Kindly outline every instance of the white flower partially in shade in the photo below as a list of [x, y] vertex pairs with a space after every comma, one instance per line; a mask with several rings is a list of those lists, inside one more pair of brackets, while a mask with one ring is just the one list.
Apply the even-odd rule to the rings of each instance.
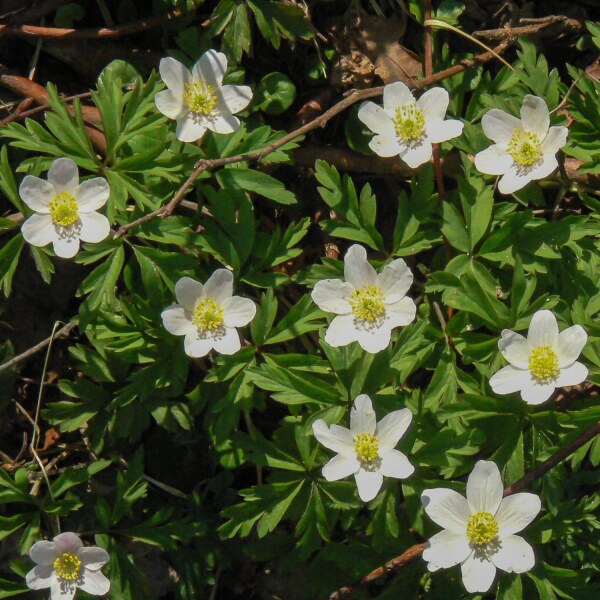
[[568, 129], [563, 126], [550, 126], [550, 118], [548, 108], [544, 99], [531, 95], [526, 95], [521, 108], [519, 119], [499, 109], [491, 109], [482, 117], [482, 125], [485, 135], [496, 143], [475, 155], [475, 166], [480, 172], [492, 175], [502, 175], [498, 185], [499, 191], [504, 194], [510, 194], [522, 188], [531, 181], [544, 178], [552, 173], [558, 166], [556, 154], [560, 148], [566, 144]]
[[445, 529], [429, 540], [422, 555], [430, 572], [460, 564], [464, 586], [471, 593], [484, 593], [489, 590], [493, 582], [497, 568], [510, 573], [524, 573], [534, 567], [535, 559], [532, 547], [522, 537], [515, 535], [527, 526], [537, 515], [541, 508], [540, 497], [530, 493], [519, 493], [503, 498], [503, 486], [499, 470], [495, 463], [487, 461], [478, 461], [468, 479], [465, 498], [453, 490], [444, 488], [427, 489], [422, 492], [421, 499], [425, 511], [432, 520]]
[[432, 88], [416, 100], [407, 86], [400, 81], [384, 86], [383, 99], [383, 108], [372, 102], [363, 103], [358, 112], [358, 117], [375, 135], [369, 145], [376, 154], [383, 157], [399, 156], [410, 168], [415, 168], [429, 161], [432, 156], [432, 144], [443, 142], [461, 135], [464, 125], [460, 120], [444, 120], [449, 102], [449, 94], [444, 88]]
[[587, 334], [580, 325], [574, 325], [559, 333], [557, 321], [553, 313], [548, 310], [540, 310], [533, 315], [528, 331], [527, 338], [510, 330], [503, 330], [498, 345], [501, 353], [510, 364], [499, 371], [490, 378], [490, 385], [496, 394], [507, 394], [520, 391], [522, 399], [529, 404], [536, 405], [548, 399], [557, 387], [576, 385], [587, 379], [588, 368], [577, 360], [587, 340]]
[[166, 308], [161, 314], [164, 326], [172, 334], [185, 336], [184, 343], [185, 352], [191, 357], [203, 357], [213, 348], [218, 352], [227, 355], [233, 354], [240, 349], [240, 339], [236, 327], [246, 326], [254, 317], [256, 312], [256, 305], [252, 300], [237, 296], [232, 296], [233, 288], [233, 274], [226, 269], [217, 269], [204, 285], [187, 276], [177, 281], [175, 288], [176, 297], [179, 303]]
[[80, 240], [87, 242], [100, 242], [108, 236], [110, 231], [110, 224], [107, 218], [96, 211], [106, 203], [110, 194], [109, 186], [105, 178], [97, 177], [79, 183], [78, 168], [74, 161], [68, 158], [60, 158], [53, 162], [48, 172], [48, 181], [28, 174], [19, 187], [19, 195], [28, 207], [36, 212], [23, 223], [21, 230], [24, 239], [33, 246], [44, 246], [52, 242], [55, 255], [65, 258], [73, 258], [80, 248]]
[[227, 134], [236, 131], [240, 125], [239, 119], [232, 115], [243, 110], [250, 102], [253, 95], [249, 86], [221, 85], [227, 68], [227, 59], [224, 54], [211, 49], [204, 53], [196, 63], [191, 72], [180, 62], [170, 57], [161, 59], [159, 67], [161, 76], [168, 89], [158, 93], [154, 100], [159, 111], [169, 118], [177, 121], [176, 138], [184, 142], [192, 142], [201, 138], [208, 129], [219, 134]]
[[366, 251], [361, 245], [351, 245], [344, 258], [344, 274], [346, 281], [335, 279], [328, 279], [317, 282], [311, 294], [313, 300], [322, 310], [337, 314], [326, 331], [325, 342], [334, 347], [344, 346], [356, 340], [366, 352], [375, 353], [386, 348], [390, 341], [392, 328], [409, 324], [415, 319], [416, 305], [406, 294], [413, 280], [413, 275], [403, 259], [397, 259], [385, 266], [379, 275], [368, 262]]
[[74, 596], [78, 587], [91, 595], [103, 595], [109, 592], [110, 582], [100, 571], [101, 567], [107, 563], [110, 557], [106, 551], [99, 547], [84, 547], [80, 539], [75, 533], [67, 532], [58, 535], [51, 541], [41, 541], [34, 544], [28, 555], [37, 564], [26, 576], [26, 583], [29, 588], [35, 590], [50, 588], [51, 600], [71, 600]]
[[316, 438], [322, 445], [338, 454], [323, 467], [323, 475], [327, 481], [336, 481], [352, 474], [355, 478], [360, 498], [365, 502], [372, 500], [378, 493], [383, 482], [383, 477], [406, 478], [414, 472], [414, 468], [403, 453], [394, 449], [411, 423], [412, 414], [408, 408], [391, 412], [378, 422], [369, 396], [362, 394], [356, 398], [350, 416], [350, 430], [335, 424], [328, 426], [322, 418], [313, 422], [313, 431]]

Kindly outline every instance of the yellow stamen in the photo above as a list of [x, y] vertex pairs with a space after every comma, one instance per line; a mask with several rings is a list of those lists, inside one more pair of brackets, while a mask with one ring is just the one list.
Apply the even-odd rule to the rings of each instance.
[[467, 537], [474, 545], [481, 545], [489, 543], [497, 537], [499, 530], [498, 523], [492, 514], [488, 512], [478, 512], [478, 513], [471, 515], [467, 523]]
[[539, 162], [543, 154], [541, 142], [538, 135], [530, 131], [515, 129], [508, 145], [507, 150], [517, 165], [524, 167], [530, 167]]
[[378, 456], [378, 442], [375, 435], [364, 433], [360, 433], [355, 438], [355, 451], [359, 460], [364, 463], [369, 463], [374, 461]]
[[354, 316], [361, 321], [365, 321], [372, 323], [381, 317], [385, 312], [385, 308], [383, 300], [383, 294], [381, 290], [378, 286], [367, 285], [354, 290], [351, 297], [350, 302]]
[[74, 554], [70, 552], [65, 552], [54, 561], [53, 566], [58, 578], [68, 581], [74, 581], [78, 579], [81, 566], [81, 560]]
[[191, 112], [197, 115], [202, 115], [206, 116], [212, 113], [217, 103], [217, 99], [214, 87], [203, 80], [185, 83], [185, 91], [183, 94], [183, 100], [188, 106]]
[[60, 226], [67, 227], [74, 224], [79, 219], [78, 212], [78, 206], [74, 196], [64, 191], [53, 197], [49, 204], [50, 215], [54, 224]]
[[533, 377], [541, 384], [547, 384], [555, 381], [559, 374], [558, 356], [550, 345], [542, 345], [532, 350], [529, 355], [529, 369]]
[[192, 323], [197, 326], [200, 330], [205, 330], [213, 332], [221, 327], [223, 323], [223, 308], [213, 299], [208, 297], [200, 300], [196, 305], [192, 314]]
[[393, 120], [396, 136], [406, 142], [414, 142], [423, 137], [425, 129], [425, 120], [422, 112], [417, 106], [415, 101], [411, 103], [400, 106], [396, 109], [396, 114]]

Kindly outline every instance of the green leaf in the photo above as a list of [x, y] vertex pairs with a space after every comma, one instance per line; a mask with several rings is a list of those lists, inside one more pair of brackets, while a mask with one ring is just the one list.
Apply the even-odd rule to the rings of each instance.
[[228, 188], [239, 189], [255, 192], [280, 204], [288, 205], [297, 203], [295, 194], [285, 188], [284, 184], [267, 174], [248, 168], [227, 168], [217, 172], [217, 179], [224, 189]]

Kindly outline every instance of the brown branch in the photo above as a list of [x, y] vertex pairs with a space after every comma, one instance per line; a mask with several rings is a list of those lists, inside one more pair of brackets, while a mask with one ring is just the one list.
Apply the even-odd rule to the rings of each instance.
[[[561, 462], [600, 433], [600, 420], [591, 427], [585, 431], [521, 479], [505, 489], [503, 495], [507, 496], [521, 491], [536, 479], [540, 478], [555, 466]], [[423, 552], [427, 546], [427, 542], [413, 545], [403, 553], [361, 578], [355, 587], [363, 586], [389, 573], [396, 571], [410, 562], [422, 556]], [[338, 600], [349, 597], [355, 589], [351, 586], [344, 586], [330, 594], [329, 600]]]
[[[256, 152], [240, 154], [235, 156], [216, 159], [203, 159], [197, 162], [194, 170], [175, 195], [167, 204], [120, 228], [115, 235], [115, 239], [125, 234], [129, 229], [158, 217], [167, 217], [171, 215], [189, 188], [204, 171], [239, 162], [258, 162], [279, 148], [299, 137], [313, 130], [326, 125], [328, 121], [357, 102], [381, 95], [385, 87], [383, 86], [362, 90], [351, 90], [347, 96], [311, 121], [284, 136], [272, 144]], [[459, 73], [469, 68], [491, 60], [514, 42], [506, 39], [491, 52], [487, 52], [472, 58], [463, 60], [454, 66], [417, 81], [413, 81], [408, 84], [414, 89], [418, 90]]]
[[185, 11], [176, 8], [168, 12], [118, 26], [89, 29], [56, 28], [28, 25], [14, 25], [0, 24], [0, 36], [12, 36], [67, 40], [77, 40], [114, 38], [137, 33], [162, 26], [194, 11]]
[[578, 31], [582, 30], [585, 26], [583, 22], [560, 15], [552, 15], [538, 19], [521, 19], [521, 22], [529, 21], [528, 25], [516, 27], [507, 27], [496, 29], [478, 31], [473, 34], [476, 37], [484, 38], [490, 40], [497, 40], [541, 33], [549, 35], [555, 33], [550, 26], [558, 25], [563, 29]]

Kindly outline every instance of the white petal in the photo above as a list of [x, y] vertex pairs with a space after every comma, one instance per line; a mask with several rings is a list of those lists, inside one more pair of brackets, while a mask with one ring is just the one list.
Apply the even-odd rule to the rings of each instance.
[[403, 436], [411, 423], [413, 416], [411, 412], [407, 407], [399, 410], [393, 411], [388, 414], [377, 423], [376, 430], [376, 435], [380, 448], [385, 449], [391, 449], [395, 447]]
[[381, 460], [381, 464], [379, 470], [383, 476], [402, 479], [409, 477], [413, 473], [415, 469], [406, 456], [402, 452], [392, 449], [380, 452]]
[[49, 541], [44, 540], [36, 543], [30, 548], [29, 556], [36, 564], [45, 566], [52, 565], [59, 554], [54, 543]]
[[103, 595], [109, 592], [110, 586], [110, 581], [99, 571], [93, 571], [85, 570], [83, 576], [83, 581], [78, 585], [82, 590], [93, 595]]
[[182, 305], [185, 310], [192, 312], [197, 302], [204, 294], [204, 285], [201, 283], [189, 277], [183, 277], [176, 282], [175, 289], [175, 293], [178, 303]]
[[222, 304], [227, 299], [232, 297], [233, 289], [233, 276], [232, 272], [226, 269], [216, 269], [207, 281], [204, 287], [205, 295], [215, 300], [216, 304]]
[[374, 435], [376, 427], [376, 415], [373, 409], [371, 400], [367, 394], [360, 394], [355, 400], [352, 408], [350, 412], [350, 429], [353, 434], [365, 433]]
[[532, 569], [535, 564], [535, 558], [533, 549], [529, 543], [519, 536], [512, 535], [501, 539], [501, 546], [497, 552], [493, 553], [490, 557], [495, 566], [504, 571], [511, 573], [523, 573]]
[[527, 338], [531, 348], [547, 345], [554, 349], [557, 345], [559, 332], [556, 318], [552, 312], [548, 310], [539, 310], [533, 316], [530, 323]]
[[495, 516], [499, 526], [499, 537], [503, 538], [519, 532], [532, 522], [541, 510], [541, 501], [538, 495], [527, 493], [518, 493], [506, 497], [501, 502], [499, 509]]
[[413, 300], [408, 297], [406, 297], [398, 302], [386, 305], [386, 325], [390, 328], [394, 328], [400, 326], [405, 326], [409, 324], [414, 320], [416, 313], [416, 306]]
[[359, 496], [363, 502], [368, 502], [376, 496], [380, 489], [383, 482], [383, 476], [381, 473], [374, 471], [365, 471], [363, 468], [354, 474], [358, 490]]
[[466, 497], [472, 513], [485, 512], [495, 515], [502, 500], [504, 488], [498, 466], [492, 461], [479, 460], [476, 464], [468, 479], [466, 489]]
[[360, 469], [360, 464], [355, 456], [337, 454], [325, 464], [322, 470], [323, 475], [327, 481], [337, 481], [355, 473]]
[[520, 369], [528, 369], [529, 365], [529, 359], [530, 347], [526, 337], [507, 329], [501, 331], [501, 338], [498, 343], [499, 350], [505, 359], [514, 366]]
[[377, 277], [377, 284], [381, 289], [383, 293], [385, 303], [394, 303], [399, 301], [405, 296], [413, 281], [413, 275], [411, 271], [404, 260], [399, 258], [384, 266], [383, 270]]
[[56, 195], [56, 191], [51, 183], [42, 179], [28, 174], [23, 180], [19, 188], [19, 195], [28, 207], [40, 213], [49, 213], [49, 204], [52, 199]]
[[71, 258], [75, 256], [79, 250], [80, 246], [80, 242], [78, 237], [55, 237], [53, 240], [53, 249], [56, 255], [62, 258]]
[[531, 372], [527, 369], [518, 369], [510, 365], [501, 369], [490, 378], [489, 383], [494, 393], [502, 395], [508, 394], [519, 391], [531, 384]]
[[72, 600], [74, 597], [77, 590], [77, 582], [66, 582], [59, 580], [55, 577], [53, 577], [51, 585], [51, 600]]
[[446, 114], [449, 102], [449, 95], [446, 89], [439, 87], [434, 87], [425, 92], [417, 101], [417, 105], [425, 117], [425, 121], [443, 120]]
[[588, 368], [580, 362], [574, 362], [573, 364], [561, 369], [558, 377], [554, 385], [557, 387], [571, 386], [580, 384], [588, 378]]
[[484, 150], [476, 154], [474, 160], [475, 167], [482, 173], [493, 175], [500, 175], [506, 173], [509, 169], [513, 162], [512, 157], [508, 154], [503, 146], [497, 144], [493, 144]]
[[160, 76], [169, 89], [173, 91], [177, 96], [182, 98], [184, 91], [184, 84], [191, 79], [191, 73], [182, 63], [171, 57], [161, 58], [159, 66]]
[[53, 186], [57, 194], [65, 191], [74, 195], [79, 183], [79, 179], [78, 168], [75, 162], [69, 158], [59, 158], [53, 162], [48, 172], [48, 180]]
[[498, 190], [503, 194], [511, 194], [523, 188], [535, 178], [532, 176], [533, 171], [527, 171], [517, 170], [517, 169], [513, 162], [498, 183]]
[[256, 305], [252, 300], [238, 296], [233, 296], [227, 299], [222, 303], [224, 323], [225, 327], [241, 327], [247, 325], [254, 317], [256, 313]]
[[346, 281], [356, 288], [360, 288], [367, 285], [377, 285], [377, 274], [374, 268], [368, 262], [365, 248], [357, 244], [353, 244], [346, 253], [344, 259], [344, 273]]
[[414, 169], [431, 160], [432, 156], [432, 147], [431, 143], [428, 139], [424, 139], [420, 145], [407, 148], [405, 152], [401, 155], [401, 159], [410, 167]]
[[537, 134], [540, 140], [543, 140], [548, 132], [550, 120], [548, 108], [545, 100], [539, 97], [531, 95], [526, 95], [522, 106], [520, 112], [523, 128]]
[[96, 177], [82, 182], [77, 188], [74, 195], [76, 199], [79, 213], [87, 213], [98, 210], [106, 203], [110, 195], [110, 190], [107, 180], [101, 177]]
[[383, 103], [385, 112], [390, 116], [394, 116], [397, 108], [403, 105], [415, 102], [414, 96], [406, 85], [401, 82], [395, 82], [385, 86], [383, 94]]
[[214, 338], [199, 338], [196, 330], [187, 334], [184, 339], [184, 349], [187, 355], [193, 358], [198, 358], [207, 355], [213, 347], [214, 343]]
[[175, 93], [169, 89], [157, 93], [155, 97], [155, 103], [158, 110], [164, 115], [171, 119], [176, 119], [181, 118], [188, 108], [183, 99], [183, 95]]
[[102, 214], [95, 212], [91, 212], [89, 213], [81, 213], [79, 216], [81, 223], [81, 228], [79, 232], [80, 239], [85, 242], [97, 243], [105, 239], [110, 234], [110, 224], [107, 218]]
[[579, 325], [574, 325], [559, 333], [555, 349], [557, 353], [559, 362], [559, 367], [565, 367], [573, 363], [580, 355], [587, 341], [587, 334], [583, 328]]
[[246, 108], [252, 99], [252, 91], [249, 86], [231, 85], [224, 85], [218, 90], [220, 104], [225, 106], [227, 111], [232, 114], [238, 113]]
[[54, 570], [52, 565], [37, 565], [26, 574], [26, 585], [31, 589], [36, 590], [48, 588], [50, 587], [54, 579], [53, 572]]
[[369, 146], [374, 153], [381, 157], [389, 157], [398, 156], [403, 150], [400, 146], [396, 137], [391, 135], [389, 133], [384, 135], [375, 135], [369, 143]]
[[425, 133], [430, 143], [440, 143], [457, 137], [462, 134], [465, 124], [458, 120], [448, 120], [436, 119], [426, 123]]
[[210, 49], [202, 55], [193, 67], [192, 74], [194, 80], [203, 80], [214, 86], [221, 86], [225, 74], [227, 70], [227, 59], [226, 55], [213, 49]]
[[214, 339], [213, 344], [214, 349], [218, 352], [225, 355], [231, 355], [237, 352], [241, 347], [240, 336], [236, 329], [232, 327], [226, 327], [224, 335]]
[[203, 136], [207, 129], [203, 124], [196, 122], [189, 112], [184, 116], [177, 120], [176, 133], [177, 139], [183, 142], [193, 142], [199, 140]]
[[458, 534], [465, 535], [468, 519], [472, 516], [466, 499], [454, 490], [443, 488], [425, 489], [421, 495], [421, 501], [426, 513], [434, 522], [442, 527]]
[[319, 419], [314, 422], [312, 426], [315, 437], [323, 446], [339, 454], [355, 457], [354, 440], [352, 433], [349, 429], [336, 425], [328, 426], [324, 420]]
[[218, 112], [216, 111], [211, 115], [211, 119], [206, 121], [204, 124], [210, 130], [220, 134], [228, 134], [238, 130], [240, 126], [240, 122], [238, 118], [234, 116], [223, 107]]
[[527, 403], [531, 405], [538, 405], [548, 400], [555, 390], [556, 388], [556, 383], [542, 384], [538, 384], [533, 378], [529, 383], [521, 389], [521, 398]]
[[56, 231], [51, 218], [49, 214], [44, 214], [34, 213], [25, 221], [21, 227], [21, 231], [25, 241], [32, 245], [41, 247], [46, 245], [53, 241], [57, 236]]
[[358, 118], [374, 133], [386, 135], [394, 131], [394, 126], [392, 120], [380, 106], [370, 101], [362, 103], [358, 111]]
[[502, 110], [496, 109], [492, 109], [485, 114], [481, 121], [484, 132], [488, 138], [492, 139], [496, 144], [507, 145], [516, 130], [522, 130], [523, 128], [520, 119], [508, 114]]
[[472, 552], [466, 533], [458, 534], [448, 530], [443, 530], [432, 537], [428, 540], [427, 545], [423, 553], [423, 559], [428, 562], [428, 570], [433, 571], [443, 568], [449, 568], [466, 560]]
[[347, 314], [352, 312], [352, 308], [349, 301], [354, 290], [352, 285], [337, 279], [328, 279], [317, 282], [311, 294], [313, 300], [321, 310], [337, 314]]
[[552, 126], [549, 130], [545, 138], [542, 143], [542, 150], [544, 154], [554, 154], [566, 144], [568, 133], [568, 128], [563, 126]]
[[354, 319], [352, 314], [335, 317], [329, 326], [325, 334], [325, 342], [333, 347], [345, 346], [357, 340], [358, 338], [358, 332], [354, 324]]
[[496, 572], [496, 568], [490, 560], [484, 557], [477, 557], [474, 551], [461, 565], [462, 577], [466, 590], [470, 593], [483, 593], [489, 590], [493, 582]]
[[77, 554], [78, 557], [81, 561], [83, 566], [88, 570], [95, 571], [101, 568], [104, 564], [109, 563], [110, 557], [108, 553], [105, 549], [95, 546], [91, 547], [82, 547]]
[[391, 339], [391, 329], [387, 326], [382, 326], [382, 327], [365, 330], [357, 329], [357, 340], [360, 345], [366, 352], [373, 353], [377, 353], [387, 348]]
[[555, 154], [544, 154], [542, 158], [542, 163], [534, 168], [530, 171], [529, 175], [532, 180], [537, 180], [542, 179], [548, 176], [555, 171], [558, 167], [558, 162]]
[[165, 329], [170, 333], [174, 335], [185, 335], [196, 331], [197, 329], [186, 315], [182, 306], [178, 305], [172, 305], [162, 311], [161, 316]]
[[57, 550], [61, 554], [67, 552], [77, 554], [79, 550], [83, 547], [81, 540], [78, 535], [72, 532], [64, 532], [54, 537], [53, 542]]

